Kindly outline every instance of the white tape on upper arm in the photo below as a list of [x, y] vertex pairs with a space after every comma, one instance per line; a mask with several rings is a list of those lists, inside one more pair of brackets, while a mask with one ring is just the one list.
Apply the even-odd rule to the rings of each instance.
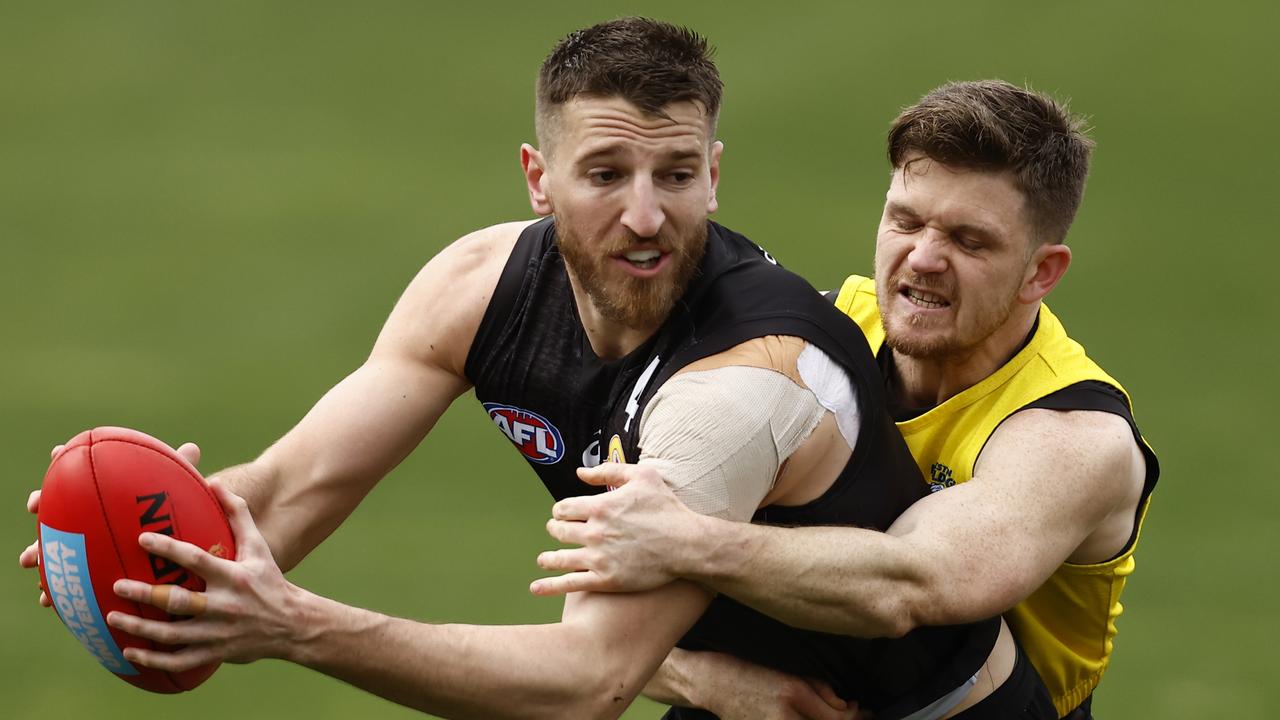
[[775, 370], [746, 366], [727, 366], [706, 370], [680, 373], [665, 383], [647, 405], [640, 426], [641, 463], [656, 467], [679, 497], [694, 511], [734, 520], [748, 520], [772, 488], [780, 466], [811, 433], [826, 412], [813, 392]]
[[860, 426], [860, 420], [856, 390], [846, 371], [824, 352], [815, 346], [806, 344], [797, 360], [797, 370], [802, 380], [815, 394], [819, 403], [834, 415], [841, 434], [850, 448], [856, 447]]

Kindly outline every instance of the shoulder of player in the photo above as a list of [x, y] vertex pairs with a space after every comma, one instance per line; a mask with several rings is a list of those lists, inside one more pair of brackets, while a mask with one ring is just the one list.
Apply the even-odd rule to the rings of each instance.
[[474, 231], [456, 240], [427, 262], [419, 276], [435, 271], [455, 274], [454, 281], [459, 281], [492, 279], [495, 283], [523, 230], [538, 220], [526, 220], [498, 224]]
[[798, 384], [803, 385], [798, 374], [797, 364], [798, 358], [805, 346], [805, 341], [800, 337], [780, 335], [770, 335], [750, 339], [718, 353], [699, 359], [680, 369], [677, 374], [706, 371], [724, 367], [737, 366], [753, 367], [777, 371], [789, 377]]
[[535, 221], [519, 221], [490, 226], [468, 234], [452, 243], [430, 259], [411, 281], [391, 313], [375, 348], [375, 353], [388, 352], [445, 362], [449, 368], [461, 374], [466, 355], [511, 252], [522, 231]]
[[408, 286], [402, 301], [419, 302], [428, 301], [433, 304], [431, 310], [433, 315], [446, 314], [475, 315], [478, 322], [506, 263], [522, 231], [535, 221], [525, 221], [500, 224], [477, 230], [455, 241], [429, 260]]
[[[806, 388], [798, 373], [797, 359], [805, 344], [801, 338], [790, 336], [762, 336], [744, 342], [686, 365], [674, 374], [656, 393], [644, 415], [641, 427], [643, 433], [648, 421], [674, 408], [693, 414], [720, 413], [724, 417], [751, 418], [756, 421], [767, 422], [770, 416], [791, 411], [789, 407], [780, 407], [764, 398], [774, 398], [786, 387]], [[776, 384], [777, 376], [786, 376], [792, 383]]]
[[1108, 512], [1131, 496], [1135, 485], [1140, 486], [1142, 479], [1141, 456], [1131, 429], [1125, 418], [1103, 411], [1030, 409], [1018, 412], [1007, 418], [991, 436], [979, 457], [975, 469], [975, 479], [997, 474], [1015, 476], [1021, 482], [1038, 481], [1058, 487], [1067, 492], [1089, 497], [1101, 512]]

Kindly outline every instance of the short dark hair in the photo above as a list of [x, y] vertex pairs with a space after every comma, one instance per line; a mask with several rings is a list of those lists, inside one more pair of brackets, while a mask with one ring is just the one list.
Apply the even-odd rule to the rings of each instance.
[[546, 143], [558, 107], [578, 96], [621, 97], [648, 114], [665, 117], [663, 108], [674, 102], [696, 101], [702, 105], [713, 132], [722, 96], [722, 83], [712, 57], [714, 51], [705, 38], [692, 30], [652, 19], [629, 17], [598, 24], [569, 34], [556, 45], [541, 67], [537, 84], [536, 128], [540, 143]]
[[945, 165], [968, 169], [1012, 172], [1017, 186], [1027, 200], [1031, 223], [1039, 241], [1063, 242], [1081, 202], [1094, 143], [1087, 135], [1086, 121], [1049, 95], [998, 80], [947, 83], [925, 95], [920, 101], [902, 111], [893, 123], [888, 136], [888, 158], [895, 169], [901, 168], [911, 154], [918, 153]]

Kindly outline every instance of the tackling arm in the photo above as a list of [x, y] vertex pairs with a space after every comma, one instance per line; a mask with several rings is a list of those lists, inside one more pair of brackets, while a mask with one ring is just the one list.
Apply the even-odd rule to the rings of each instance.
[[[843, 527], [781, 528], [726, 522], [690, 513], [644, 469], [601, 467], [595, 481], [636, 486], [597, 496], [571, 499], [555, 509], [556, 518], [599, 522], [598, 541], [578, 550], [546, 552], [538, 560], [546, 568], [580, 571], [539, 581], [534, 591], [542, 593], [588, 589], [629, 591], [676, 575], [701, 582], [788, 624], [822, 631], [870, 637], [902, 635], [916, 626], [970, 622], [1001, 613], [1031, 593], [1064, 561], [1097, 562], [1120, 552], [1133, 526], [1144, 475], [1144, 461], [1126, 421], [1101, 412], [1029, 410], [1011, 416], [990, 438], [971, 481], [925, 497], [906, 511], [886, 533]], [[629, 538], [643, 536], [650, 542], [643, 551], [632, 547]], [[615, 512], [608, 506], [625, 502], [626, 513]], [[655, 548], [655, 537], [670, 538]], [[608, 573], [591, 572], [597, 567], [608, 567]]]

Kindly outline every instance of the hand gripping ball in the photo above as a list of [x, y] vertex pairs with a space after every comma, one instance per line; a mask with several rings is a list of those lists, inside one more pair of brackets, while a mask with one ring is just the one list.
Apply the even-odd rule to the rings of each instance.
[[150, 619], [183, 621], [156, 608], [120, 598], [111, 590], [116, 579], [129, 578], [149, 583], [179, 585], [195, 591], [204, 591], [204, 580], [175, 563], [146, 552], [136, 540], [144, 530], [164, 534], [192, 543], [220, 557], [235, 559], [234, 537], [222, 508], [196, 469], [167, 445], [143, 433], [123, 428], [101, 427], [78, 434], [54, 458], [44, 479], [38, 515], [41, 581], [64, 625], [101, 665], [133, 685], [157, 693], [177, 693], [195, 688], [217, 669], [215, 664], [175, 674], [130, 664], [121, 653], [124, 647], [175, 650], [106, 626], [105, 618], [113, 609]]

